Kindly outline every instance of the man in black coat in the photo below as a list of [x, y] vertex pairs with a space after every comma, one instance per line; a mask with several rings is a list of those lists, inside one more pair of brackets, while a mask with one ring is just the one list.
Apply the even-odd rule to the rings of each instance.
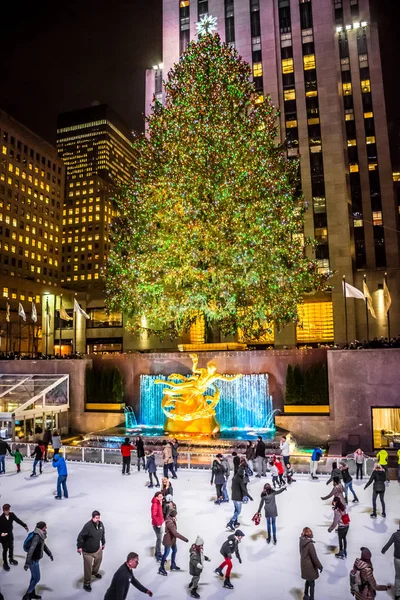
[[0, 438], [0, 474], [5, 473], [5, 458], [7, 451], [12, 456], [12, 452], [10, 447], [8, 443], [4, 440]]
[[85, 524], [78, 536], [77, 541], [77, 552], [83, 556], [84, 566], [84, 582], [83, 589], [88, 592], [92, 591], [91, 584], [92, 576], [99, 580], [103, 576], [98, 572], [102, 561], [102, 555], [105, 544], [105, 529], [103, 524], [100, 519], [100, 512], [96, 510], [92, 512], [92, 519]]
[[143, 469], [145, 469], [145, 454], [144, 443], [142, 437], [138, 435], [136, 441], [137, 461], [138, 471], [140, 471], [141, 462], [143, 466]]
[[234, 506], [234, 513], [227, 525], [228, 530], [235, 532], [235, 527], [237, 527], [241, 524], [237, 520], [241, 512], [243, 500], [247, 502], [248, 498], [248, 494], [246, 486], [244, 479], [244, 471], [241, 467], [238, 472], [234, 476], [232, 482], [232, 499]]
[[0, 539], [3, 549], [3, 569], [9, 572], [10, 568], [8, 561], [8, 557], [10, 565], [17, 565], [18, 563], [14, 558], [13, 554], [14, 550], [13, 523], [14, 521], [29, 531], [28, 526], [15, 515], [10, 509], [11, 508], [10, 504], [3, 504], [3, 512], [0, 517]]
[[151, 597], [153, 596], [152, 592], [142, 585], [134, 576], [132, 570], [137, 568], [139, 561], [138, 553], [132, 552], [128, 554], [126, 561], [114, 574], [111, 584], [104, 597], [104, 600], [126, 600], [129, 590], [129, 585], [131, 584], [143, 593], [145, 593]]
[[257, 473], [256, 477], [260, 478], [262, 474], [262, 476], [266, 476], [265, 469], [265, 453], [266, 447], [263, 441], [261, 436], [258, 436], [258, 439], [255, 453], [257, 469]]

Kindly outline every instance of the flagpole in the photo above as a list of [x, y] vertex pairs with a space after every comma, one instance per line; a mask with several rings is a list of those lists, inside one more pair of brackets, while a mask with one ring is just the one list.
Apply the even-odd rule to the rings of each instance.
[[9, 329], [9, 323], [7, 318], [8, 312], [9, 299], [7, 296], [6, 307], [6, 350], [5, 348], [6, 356], [7, 356], [8, 351], [8, 347]]
[[48, 313], [49, 308], [48, 303], [48, 297], [46, 294], [46, 318], [45, 316], [46, 324], [46, 328], [45, 347], [45, 354], [47, 360], [48, 352], [48, 328], [49, 324]]
[[[368, 300], [366, 297], [365, 301], [366, 317], [366, 330], [367, 334], [366, 339], [368, 343], [369, 337], [369, 313], [368, 304]], [[364, 274], [364, 282], [366, 286], [366, 274]]]
[[[388, 309], [387, 313], [387, 317], [388, 333], [388, 338], [390, 342], [390, 313], [389, 315], [390, 309]], [[387, 273], [385, 273], [384, 278], [385, 278], [386, 288], [387, 286]]]
[[61, 344], [62, 334], [62, 322], [61, 315], [62, 297], [64, 295], [60, 294], [60, 301], [59, 320], [59, 350], [60, 358], [62, 358]]
[[[75, 304], [74, 307], [73, 315], [74, 319], [73, 325], [74, 333], [74, 355], [76, 356], [77, 352], [76, 354], [76, 315]], [[77, 294], [78, 293], [75, 293], [75, 299]]]
[[344, 298], [345, 318], [345, 323], [346, 341], [346, 345], [348, 342], [348, 327], [347, 308], [347, 303], [346, 284], [346, 279], [345, 275], [343, 275], [343, 279], [344, 287], [343, 285], [344, 293]]
[[19, 357], [21, 357], [21, 335], [22, 337], [21, 328], [21, 315], [19, 315]]

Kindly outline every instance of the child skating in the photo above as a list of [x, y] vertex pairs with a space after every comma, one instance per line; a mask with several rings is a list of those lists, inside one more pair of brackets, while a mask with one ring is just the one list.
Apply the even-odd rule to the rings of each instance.
[[244, 536], [245, 535], [242, 531], [238, 529], [234, 534], [230, 535], [226, 541], [223, 544], [220, 550], [220, 552], [224, 558], [224, 560], [218, 568], [214, 572], [219, 575], [223, 577], [223, 568], [227, 567], [223, 586], [224, 588], [233, 589], [233, 586], [230, 581], [230, 576], [232, 568], [232, 558], [233, 552], [241, 565], [242, 561], [239, 552], [239, 544]]
[[191, 597], [199, 599], [200, 595], [198, 593], [198, 588], [200, 577], [203, 571], [204, 565], [204, 561], [210, 562], [210, 560], [203, 552], [204, 540], [199, 536], [197, 536], [195, 543], [191, 546], [190, 551], [189, 571], [192, 576], [192, 579], [189, 585], [189, 589], [191, 589]]

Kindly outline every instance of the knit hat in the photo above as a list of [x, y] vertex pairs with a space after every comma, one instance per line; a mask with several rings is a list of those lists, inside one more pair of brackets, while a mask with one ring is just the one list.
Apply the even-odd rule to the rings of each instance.
[[244, 537], [245, 535], [241, 530], [237, 529], [235, 532], [235, 536], [238, 537]]
[[196, 546], [200, 546], [204, 545], [204, 540], [199, 536], [197, 536], [195, 543]]
[[92, 518], [95, 518], [96, 516], [100, 516], [100, 512], [96, 510], [95, 509], [92, 513]]
[[46, 523], [42, 521], [38, 522], [37, 521], [36, 528], [43, 530], [46, 526]]
[[371, 560], [372, 555], [369, 549], [365, 547], [362, 547], [360, 548], [361, 552], [361, 560], [362, 560], [366, 562], [370, 562]]
[[220, 453], [219, 453], [215, 456], [218, 458], [223, 458], [223, 455]]

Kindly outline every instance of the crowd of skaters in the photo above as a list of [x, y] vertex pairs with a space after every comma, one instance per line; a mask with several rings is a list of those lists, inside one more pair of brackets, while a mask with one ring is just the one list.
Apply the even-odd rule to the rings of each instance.
[[[263, 511], [267, 527], [267, 544], [277, 544], [278, 496], [295, 482], [291, 465], [289, 439], [283, 435], [280, 441], [280, 453], [267, 456], [265, 444], [260, 435], [256, 443], [249, 441], [243, 456], [233, 451], [233, 475], [227, 457], [217, 453], [212, 463], [210, 484], [216, 487], [216, 505], [230, 501], [228, 484], [232, 474], [230, 489], [233, 506], [233, 514], [226, 527], [230, 533], [220, 549], [223, 560], [213, 571], [222, 578], [223, 588], [234, 589], [230, 579], [234, 557], [241, 563], [239, 546], [245, 536], [239, 522], [242, 506], [253, 499], [247, 487], [251, 477], [261, 478], [271, 474], [271, 483], [267, 482], [263, 487], [258, 508], [252, 520], [256, 526], [260, 524]], [[138, 472], [142, 469], [149, 474], [148, 488], [159, 488], [150, 501], [151, 524], [156, 537], [154, 557], [158, 565], [157, 574], [167, 577], [167, 559], [171, 555], [169, 572], [182, 570], [177, 564], [178, 540], [186, 544], [190, 540], [178, 531], [178, 510], [171, 481], [167, 476], [177, 480], [179, 442], [175, 439], [163, 441], [163, 475], [159, 483], [154, 452], [145, 450], [143, 438], [139, 435], [133, 443], [128, 437], [121, 445], [122, 475], [129, 475], [131, 467], [131, 451], [136, 450]], [[347, 559], [347, 536], [350, 526], [350, 518], [347, 509], [349, 491], [353, 494], [352, 502], [358, 502], [346, 460], [333, 462], [331, 474], [326, 484], [332, 483], [332, 489], [322, 500], [332, 499], [332, 523], [327, 531], [337, 531], [339, 552], [334, 555], [339, 559]], [[94, 510], [89, 521], [84, 525], [77, 537], [77, 552], [83, 556], [84, 573], [83, 588], [86, 592], [92, 592], [92, 580], [103, 578], [99, 571], [105, 545], [105, 528], [98, 510]], [[40, 580], [40, 562], [45, 553], [52, 561], [53, 555], [46, 543], [48, 525], [40, 520], [28, 535], [23, 548], [26, 553], [25, 570], [30, 570], [31, 578], [23, 600], [40, 599], [35, 587]], [[351, 592], [357, 600], [374, 598], [377, 591], [390, 589], [390, 584], [380, 585], [376, 583], [369, 548], [362, 547], [349, 575]], [[315, 583], [323, 569], [315, 548], [312, 529], [304, 526], [299, 543], [301, 576], [305, 581], [303, 600], [315, 600]], [[133, 574], [139, 563], [138, 553], [130, 552], [125, 561], [114, 575], [103, 600], [123, 600], [127, 597], [131, 584], [140, 591], [152, 596], [152, 592], [139, 582]], [[389, 482], [387, 474], [388, 454], [383, 448], [376, 456], [377, 461], [364, 489], [372, 485], [372, 518], [377, 518], [377, 499], [380, 498], [382, 518], [386, 518], [385, 491]], [[3, 549], [3, 567], [6, 572], [19, 563], [14, 558], [13, 524], [17, 523], [29, 532], [28, 526], [12, 512], [10, 504], [4, 504], [0, 520], [0, 539]], [[199, 583], [206, 562], [211, 561], [204, 553], [204, 539], [198, 534], [189, 551], [189, 572], [192, 578], [187, 587], [191, 597], [200, 598]], [[68, 474], [64, 458], [58, 453], [61, 442], [51, 461], [58, 473], [56, 499], [69, 498], [66, 483]], [[394, 545], [395, 587], [395, 599], [400, 600], [400, 528], [390, 538], [382, 550], [383, 555]], [[36, 466], [42, 472], [42, 461], [47, 461], [47, 447], [58, 434], [54, 433], [38, 441], [32, 454], [34, 461], [32, 476], [36, 476]], [[347, 458], [354, 458], [357, 479], [363, 480], [366, 455], [359, 449]], [[0, 466], [5, 470], [3, 457], [8, 451], [14, 457], [18, 473], [22, 461], [4, 440], [0, 440]], [[321, 448], [315, 448], [310, 459], [310, 478], [317, 479], [317, 471], [322, 452]], [[398, 455], [400, 484], [400, 449]]]

